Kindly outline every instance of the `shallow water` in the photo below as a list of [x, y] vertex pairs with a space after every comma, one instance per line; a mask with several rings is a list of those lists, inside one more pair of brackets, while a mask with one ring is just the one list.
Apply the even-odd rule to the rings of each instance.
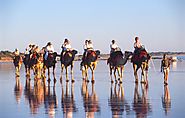
[[[25, 76], [24, 67], [21, 68], [21, 74], [20, 78], [15, 78], [14, 72], [14, 68], [12, 63], [0, 63], [0, 117], [4, 118], [13, 117], [73, 117], [77, 118], [92, 117], [98, 118], [125, 117], [145, 117], [160, 118], [164, 117], [175, 118], [173, 117], [181, 118], [185, 117], [185, 91], [185, 61], [179, 61], [172, 64], [171, 69], [169, 76], [169, 85], [164, 87], [163, 82], [163, 75], [160, 71], [160, 60], [154, 60], [154, 65], [151, 62], [148, 77], [149, 84], [147, 87], [143, 84], [135, 84], [134, 81], [132, 66], [130, 62], [126, 64], [124, 74], [123, 81], [122, 85], [115, 84], [111, 84], [110, 79], [108, 67], [106, 64], [106, 61], [99, 61], [97, 68], [95, 71], [95, 83], [93, 84], [90, 82], [87, 84], [83, 82], [80, 70], [79, 69], [79, 61], [75, 62], [74, 68], [74, 72], [73, 76], [76, 82], [72, 84], [71, 81], [67, 83], [65, 81], [65, 74], [62, 74], [62, 82], [60, 82], [60, 63], [57, 63], [56, 72], [57, 83], [55, 84], [51, 80], [50, 84], [46, 83], [46, 85], [40, 84], [38, 86], [34, 86], [34, 80], [32, 75], [30, 82]], [[91, 74], [89, 72], [89, 78], [91, 78]], [[51, 78], [53, 80], [52, 75]]]

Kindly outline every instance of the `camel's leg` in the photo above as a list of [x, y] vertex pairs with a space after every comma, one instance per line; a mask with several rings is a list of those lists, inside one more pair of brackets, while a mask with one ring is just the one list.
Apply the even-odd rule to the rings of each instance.
[[73, 69], [74, 63], [72, 61], [71, 68], [71, 74], [73, 74]]
[[135, 64], [133, 64], [134, 73], [135, 79], [135, 83], [138, 83], [138, 77], [137, 72], [138, 68], [137, 70], [137, 65]]
[[92, 77], [91, 81], [94, 82], [94, 66], [92, 66], [94, 65], [90, 66], [90, 69], [92, 73]]
[[112, 67], [109, 63], [110, 75], [111, 77], [112, 75]]
[[138, 85], [138, 83], [135, 84], [134, 97], [134, 101], [137, 102], [138, 102], [139, 98]]
[[50, 82], [50, 68], [46, 68], [48, 69], [48, 82]]
[[117, 83], [116, 75], [116, 71], [117, 69], [118, 68], [114, 67], [114, 73], [115, 83]]
[[122, 85], [120, 85], [121, 89], [121, 98], [123, 101], [124, 97], [124, 89]]
[[120, 81], [121, 79], [120, 83], [122, 83], [123, 76], [123, 72], [124, 68], [122, 65], [120, 68]]
[[75, 82], [73, 74], [71, 74], [71, 81], [72, 83]]
[[91, 80], [93, 80], [90, 82], [94, 83], [95, 82], [94, 78], [94, 74], [93, 73], [92, 78]]
[[121, 70], [121, 67], [118, 67], [117, 70], [118, 70], [118, 74], [120, 83], [122, 83], [122, 77], [121, 72], [122, 74]]
[[113, 83], [112, 74], [113, 67], [109, 64], [110, 73], [111, 83]]
[[86, 74], [85, 70], [82, 70], [82, 76], [84, 80], [86, 75]]
[[42, 71], [42, 76], [45, 80], [46, 76], [45, 73], [46, 75], [46, 66], [43, 66]]
[[85, 71], [86, 81], [89, 82], [88, 77], [88, 68], [89, 67], [85, 66]]
[[141, 83], [145, 83], [145, 74], [144, 65], [142, 63], [141, 68], [141, 72], [142, 70], [141, 75]]
[[69, 68], [65, 67], [66, 73], [66, 82], [69, 82], [68, 73], [68, 69]]
[[63, 73], [64, 66], [65, 65], [61, 64], [61, 73]]
[[28, 73], [27, 71], [29, 77], [30, 75], [30, 66], [28, 69]]
[[53, 67], [53, 71], [54, 83], [56, 83], [57, 79], [56, 81], [55, 72], [55, 64]]

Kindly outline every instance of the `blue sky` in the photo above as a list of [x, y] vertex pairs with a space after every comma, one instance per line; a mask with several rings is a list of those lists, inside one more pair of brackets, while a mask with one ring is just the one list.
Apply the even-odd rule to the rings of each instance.
[[81, 53], [83, 52], [82, 46], [85, 39], [92, 39], [95, 49], [99, 49], [103, 53], [109, 53], [109, 46], [112, 39], [115, 39], [122, 50], [133, 50], [134, 37], [139, 36], [143, 45], [144, 45], [148, 51], [185, 51], [185, 0], [0, 0], [0, 50], [9, 50], [13, 51], [15, 48], [19, 48], [21, 52], [27, 47], [29, 43], [33, 43], [39, 45], [40, 47], [45, 46], [48, 41], [51, 41], [54, 46], [55, 50], [59, 53], [61, 49], [60, 48], [64, 38], [68, 38], [71, 42], [72, 47], [76, 49]]

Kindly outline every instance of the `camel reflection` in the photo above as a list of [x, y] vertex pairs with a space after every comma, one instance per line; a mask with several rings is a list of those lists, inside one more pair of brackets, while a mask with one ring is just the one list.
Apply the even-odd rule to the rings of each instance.
[[115, 84], [117, 83], [113, 84], [115, 85], [111, 84], [110, 93], [110, 97], [108, 103], [109, 101], [109, 106], [111, 107], [112, 115], [113, 118], [121, 117], [122, 116], [124, 111], [126, 110], [127, 114], [129, 114], [130, 108], [130, 107], [124, 98], [124, 89], [122, 85], [123, 84]]
[[25, 98], [29, 105], [31, 114], [37, 114], [38, 112], [39, 107], [43, 104], [44, 100], [44, 88], [41, 82], [41, 80], [38, 80], [36, 85], [35, 82], [33, 88], [31, 85], [30, 79], [26, 79], [25, 89], [24, 92]]
[[16, 81], [14, 89], [14, 93], [17, 104], [21, 103], [20, 102], [21, 97], [22, 93], [22, 86], [20, 82], [20, 77], [16, 77]]
[[88, 88], [88, 82], [87, 82], [84, 80], [83, 79], [82, 86], [81, 90], [84, 104], [84, 107], [86, 115], [87, 118], [94, 118], [94, 113], [96, 112], [100, 112], [100, 108], [98, 100], [98, 97], [95, 91], [94, 82], [92, 82], [91, 91], [90, 93], [90, 90]]
[[167, 115], [168, 115], [169, 110], [170, 112], [171, 104], [170, 92], [168, 86], [169, 85], [164, 85], [164, 94], [162, 98], [162, 105], [166, 116]]
[[148, 85], [146, 84], [141, 84], [141, 87], [142, 97], [139, 93], [139, 92], [138, 88], [139, 90], [138, 85], [136, 82], [135, 87], [134, 94], [133, 109], [135, 112], [137, 118], [142, 118], [140, 117], [144, 118], [148, 116], [148, 114], [152, 112], [152, 110], [151, 106], [149, 102], [149, 100], [147, 96], [148, 90]]
[[74, 83], [71, 83], [71, 87], [70, 89], [72, 90], [69, 90], [69, 82], [66, 82], [65, 91], [63, 86], [61, 82], [62, 90], [61, 103], [63, 111], [64, 117], [67, 118], [72, 118], [73, 116], [73, 112], [76, 112], [77, 110], [74, 98]]
[[51, 89], [50, 83], [48, 83], [48, 86], [44, 86], [44, 103], [46, 114], [48, 114], [50, 118], [54, 117], [55, 115], [55, 110], [56, 110], [58, 106], [58, 102], [56, 94], [55, 83], [54, 84], [53, 88], [52, 86], [53, 92]]
[[39, 110], [40, 107], [44, 104], [46, 111], [46, 115], [47, 113], [50, 117], [54, 116], [55, 112], [54, 109], [57, 108], [57, 99], [55, 91], [55, 85], [53, 88], [53, 94], [50, 89], [50, 84], [48, 84], [48, 86], [45, 85], [42, 80], [40, 80], [34, 81], [34, 85], [32, 87], [31, 83], [31, 79], [29, 78], [27, 78], [26, 81], [24, 92], [26, 102], [29, 104], [30, 109], [30, 113], [33, 114], [37, 114]]

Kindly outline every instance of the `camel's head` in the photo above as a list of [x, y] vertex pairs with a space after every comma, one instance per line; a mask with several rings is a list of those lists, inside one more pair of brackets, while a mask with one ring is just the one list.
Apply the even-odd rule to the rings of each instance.
[[130, 51], [125, 51], [125, 57], [129, 57], [128, 58], [134, 54]]

